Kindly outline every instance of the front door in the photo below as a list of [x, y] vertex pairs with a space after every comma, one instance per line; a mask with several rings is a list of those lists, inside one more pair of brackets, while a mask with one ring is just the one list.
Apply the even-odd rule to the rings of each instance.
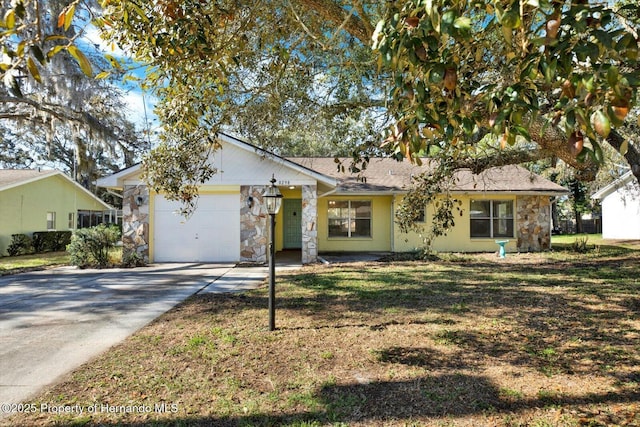
[[284, 249], [301, 249], [302, 245], [301, 211], [302, 207], [301, 199], [283, 199], [283, 233], [284, 231], [283, 246]]

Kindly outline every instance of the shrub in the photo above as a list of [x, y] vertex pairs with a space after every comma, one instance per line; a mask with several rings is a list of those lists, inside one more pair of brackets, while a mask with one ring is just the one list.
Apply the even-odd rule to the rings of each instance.
[[589, 249], [587, 242], [588, 244], [588, 236], [583, 236], [585, 237], [577, 237], [572, 244], [571, 247], [574, 252], [581, 253], [586, 253]]
[[56, 251], [63, 251], [71, 241], [72, 231], [44, 231], [42, 232], [33, 232], [33, 246], [36, 253]]
[[71, 264], [82, 268], [91, 267], [106, 267], [110, 265], [109, 253], [116, 245], [120, 239], [121, 233], [117, 226], [101, 224], [96, 227], [81, 229], [74, 232], [70, 243], [67, 247], [70, 257]]
[[136, 252], [131, 252], [124, 256], [122, 260], [122, 266], [126, 268], [141, 267], [145, 266], [146, 264], [142, 256]]
[[28, 235], [24, 234], [13, 234], [11, 237], [11, 241], [7, 249], [9, 256], [15, 256], [19, 255], [28, 254], [32, 252], [32, 239]]

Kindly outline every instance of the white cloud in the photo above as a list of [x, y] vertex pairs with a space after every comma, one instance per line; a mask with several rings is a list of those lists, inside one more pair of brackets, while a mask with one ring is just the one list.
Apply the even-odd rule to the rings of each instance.
[[144, 94], [138, 90], [130, 90], [122, 97], [130, 112], [129, 119], [140, 129], [153, 129], [158, 126], [157, 118], [154, 113], [155, 97], [148, 94]]
[[111, 55], [117, 58], [123, 58], [127, 57], [126, 53], [116, 45], [108, 43], [103, 40], [100, 35], [100, 30], [96, 27], [92, 25], [88, 25], [85, 29], [85, 31], [83, 35], [83, 39], [95, 46], [99, 50], [104, 53]]

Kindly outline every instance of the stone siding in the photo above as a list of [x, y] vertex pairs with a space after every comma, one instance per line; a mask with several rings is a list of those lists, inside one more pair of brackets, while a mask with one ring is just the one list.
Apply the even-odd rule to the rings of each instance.
[[[242, 262], [248, 262], [263, 263], [267, 262], [267, 257], [269, 232], [268, 228], [269, 224], [269, 216], [264, 205], [262, 195], [266, 187], [264, 186], [241, 186], [241, 202], [240, 219], [241, 223], [240, 236], [240, 258]], [[249, 200], [250, 196], [252, 200], [251, 205], [249, 205]]]
[[126, 259], [136, 253], [145, 263], [149, 263], [149, 194], [148, 187], [144, 185], [137, 186], [125, 186], [123, 193], [123, 229], [122, 233], [123, 251], [123, 259]]
[[318, 253], [317, 212], [317, 190], [315, 185], [302, 185], [302, 249], [301, 260], [302, 264], [317, 263]]
[[520, 252], [536, 252], [550, 249], [551, 245], [551, 205], [549, 196], [523, 196], [517, 198], [517, 247]]

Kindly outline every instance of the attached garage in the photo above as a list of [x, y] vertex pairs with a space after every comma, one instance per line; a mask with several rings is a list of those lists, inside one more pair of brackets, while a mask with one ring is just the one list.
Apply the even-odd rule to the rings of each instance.
[[238, 262], [240, 258], [240, 194], [216, 194], [214, 195], [201, 195], [198, 201], [198, 207], [190, 218], [186, 219], [177, 212], [180, 208], [180, 203], [168, 200], [160, 195], [155, 196], [153, 209], [154, 215], [153, 227], [154, 251], [153, 259], [157, 262]]
[[159, 192], [152, 191], [142, 178], [143, 166], [139, 164], [98, 180], [98, 187], [122, 191], [122, 240], [124, 257], [134, 256], [145, 262], [157, 263], [166, 262], [202, 263], [218, 262], [231, 263], [263, 263], [267, 261], [270, 223], [263, 198], [264, 192], [274, 179], [286, 202], [285, 207], [277, 216], [274, 238], [277, 251], [283, 248], [300, 250], [303, 264], [317, 261], [317, 204], [318, 195], [334, 191], [337, 180], [225, 134], [218, 134], [219, 149], [209, 155], [209, 163], [217, 172], [198, 187], [199, 196], [194, 214], [187, 220], [178, 213], [183, 206], [179, 203], [169, 201]]

